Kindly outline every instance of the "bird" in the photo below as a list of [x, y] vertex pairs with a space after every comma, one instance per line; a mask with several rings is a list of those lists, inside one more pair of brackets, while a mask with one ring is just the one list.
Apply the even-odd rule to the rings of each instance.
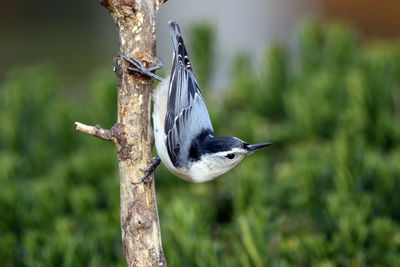
[[147, 68], [138, 60], [132, 54], [128, 57], [121, 54], [122, 58], [134, 66], [127, 69], [160, 81], [155, 90], [153, 96], [154, 103], [153, 122], [155, 146], [159, 157], [154, 157], [149, 167], [145, 169], [146, 175], [133, 184], [152, 181], [152, 173], [161, 161], [174, 175], [188, 182], [199, 183], [210, 181], [229, 171], [242, 161], [246, 156], [264, 147], [270, 146], [273, 142], [250, 144], [235, 137], [216, 137], [203, 95], [196, 80], [178, 23], [169, 21], [169, 29], [173, 45], [173, 61], [170, 75], [164, 79], [154, 74], [155, 70], [162, 68], [164, 61], [160, 59], [161, 63], [152, 68]]

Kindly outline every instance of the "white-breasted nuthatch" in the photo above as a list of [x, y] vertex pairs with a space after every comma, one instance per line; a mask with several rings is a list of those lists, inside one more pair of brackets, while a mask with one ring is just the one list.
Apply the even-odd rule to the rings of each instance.
[[[174, 174], [184, 180], [196, 183], [206, 182], [216, 178], [233, 168], [246, 156], [258, 149], [271, 145], [273, 143], [249, 144], [235, 137], [215, 137], [211, 121], [201, 92], [194, 75], [191, 63], [189, 59], [179, 27], [176, 22], [169, 22], [169, 28], [173, 43], [173, 60], [171, 73], [168, 78], [163, 79], [151, 72], [162, 67], [162, 63], [155, 67], [147, 69], [133, 55], [129, 57], [121, 56], [136, 67], [128, 67], [128, 69], [161, 80], [154, 93], [154, 109], [153, 116], [155, 144], [159, 156], [167, 168]], [[136, 183], [140, 183], [150, 176], [149, 181], [155, 168], [160, 162], [160, 158], [153, 158], [153, 163], [146, 170], [146, 175]]]

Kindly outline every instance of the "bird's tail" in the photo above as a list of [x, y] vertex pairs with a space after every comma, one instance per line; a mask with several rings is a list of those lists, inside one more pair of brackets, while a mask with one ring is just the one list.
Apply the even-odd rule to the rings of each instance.
[[178, 46], [179, 40], [178, 42], [179, 36], [182, 37], [179, 25], [175, 21], [171, 21], [168, 23], [171, 37], [173, 42], [174, 49], [175, 51]]
[[192, 69], [189, 57], [186, 50], [183, 39], [180, 29], [179, 25], [174, 21], [170, 21], [169, 24], [170, 33], [173, 43], [174, 57], [174, 61], [176, 60], [181, 64], [188, 69], [192, 70]]

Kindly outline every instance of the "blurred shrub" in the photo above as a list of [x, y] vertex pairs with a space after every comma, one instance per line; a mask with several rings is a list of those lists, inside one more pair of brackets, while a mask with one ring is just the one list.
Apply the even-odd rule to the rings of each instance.
[[[3, 266], [114, 266], [118, 261], [123, 267], [124, 258], [120, 244], [119, 205], [119, 183], [117, 178], [116, 161], [113, 146], [77, 133], [74, 129], [74, 120], [90, 121], [93, 114], [101, 114], [99, 119], [103, 125], [111, 125], [115, 119], [115, 109], [106, 105], [110, 98], [115, 104], [115, 80], [110, 76], [97, 78], [98, 84], [94, 85], [95, 99], [102, 102], [89, 107], [70, 99], [60, 88], [57, 76], [47, 65], [10, 71], [8, 78], [0, 88], [0, 185], [0, 252], [0, 261]], [[102, 98], [98, 95], [107, 96]]]
[[[275, 141], [274, 145], [251, 156], [228, 174], [212, 182], [204, 184], [188, 184], [174, 177], [163, 167], [158, 168], [156, 182], [164, 250], [169, 266], [400, 266], [400, 45], [386, 44], [360, 45], [354, 31], [339, 25], [324, 26], [311, 22], [300, 29], [298, 37], [298, 52], [293, 56], [276, 44], [267, 50], [259, 66], [255, 66], [249, 56], [239, 54], [232, 64], [231, 83], [224, 99], [216, 98], [208, 86], [203, 88], [217, 135], [233, 135], [250, 142]], [[115, 79], [111, 72], [95, 76], [89, 105], [62, 91], [57, 74], [46, 66], [12, 70], [0, 89], [0, 261], [5, 266], [124, 266], [125, 262], [120, 242], [119, 209], [119, 184], [116, 155], [112, 145], [75, 132], [73, 122], [77, 120], [110, 127], [116, 119], [116, 100]], [[213, 65], [210, 60], [214, 54], [212, 27], [199, 25], [194, 28], [189, 51], [198, 64], [195, 70], [201, 84], [209, 86]]]
[[213, 45], [215, 36], [214, 29], [211, 24], [196, 24], [192, 26], [190, 34], [185, 40], [186, 41], [185, 45], [189, 44], [191, 49], [190, 54], [191, 59], [193, 62], [194, 67], [193, 67], [197, 77], [198, 83], [202, 86], [208, 87], [209, 83], [213, 76], [215, 54]]

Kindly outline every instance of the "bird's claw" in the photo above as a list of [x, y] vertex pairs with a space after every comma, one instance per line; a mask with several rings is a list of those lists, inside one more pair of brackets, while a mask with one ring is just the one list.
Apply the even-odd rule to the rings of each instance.
[[162, 78], [151, 72], [162, 68], [164, 64], [164, 60], [160, 57], [157, 56], [158, 61], [159, 61], [156, 66], [149, 68], [144, 67], [143, 63], [134, 57], [133, 52], [131, 52], [128, 58], [127, 56], [121, 54], [121, 57], [125, 60], [133, 65], [135, 67], [128, 67], [128, 70], [136, 72], [141, 74], [147, 76], [151, 77], [160, 81], [162, 80]]
[[146, 184], [152, 181], [153, 177], [153, 175], [152, 175], [155, 170], [160, 163], [161, 161], [159, 157], [154, 157], [152, 158], [152, 162], [147, 168], [141, 169], [139, 169], [145, 173], [145, 175], [137, 181], [136, 182], [132, 182], [132, 184], [139, 184], [143, 182]]

